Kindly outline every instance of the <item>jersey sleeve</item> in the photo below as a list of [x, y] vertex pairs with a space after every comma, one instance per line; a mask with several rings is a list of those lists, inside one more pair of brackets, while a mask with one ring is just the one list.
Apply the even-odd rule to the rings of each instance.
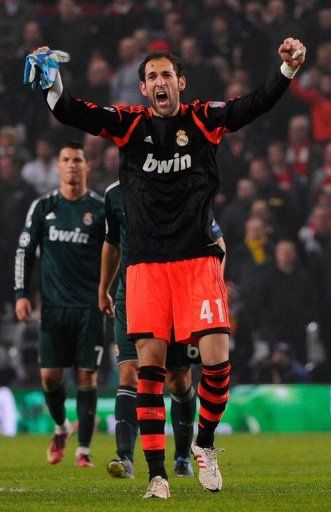
[[37, 198], [31, 205], [27, 215], [25, 225], [20, 235], [15, 260], [15, 295], [16, 299], [29, 296], [29, 284], [36, 256], [36, 250], [42, 239], [43, 222], [42, 207], [41, 201]]
[[115, 245], [120, 245], [120, 223], [116, 211], [115, 203], [112, 200], [110, 191], [107, 191], [105, 195], [105, 200], [106, 222], [106, 229], [105, 242]]
[[191, 113], [195, 122], [209, 140], [217, 145], [225, 133], [236, 131], [253, 121], [257, 117], [269, 111], [281, 97], [288, 87], [291, 80], [287, 78], [279, 71], [250, 94], [223, 102], [209, 102], [201, 105]]
[[69, 125], [96, 136], [100, 136], [108, 140], [112, 140], [118, 147], [122, 147], [126, 145], [130, 139], [132, 133], [144, 114], [144, 107], [139, 105], [130, 107], [113, 105], [114, 106], [101, 106], [94, 103], [74, 98], [63, 89], [56, 101], [51, 102], [48, 98], [49, 93], [46, 92], [45, 97], [47, 103], [57, 120], [64, 124]]

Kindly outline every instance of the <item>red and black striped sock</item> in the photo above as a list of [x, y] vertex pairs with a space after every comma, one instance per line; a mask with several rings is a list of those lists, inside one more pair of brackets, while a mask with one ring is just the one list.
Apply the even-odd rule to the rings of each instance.
[[202, 448], [213, 446], [214, 440], [214, 432], [224, 412], [229, 395], [229, 391], [230, 371], [231, 367], [228, 360], [219, 364], [211, 366], [202, 365], [202, 376], [198, 388], [198, 394], [200, 402], [198, 430], [198, 435], [195, 443]]
[[167, 475], [164, 464], [165, 456], [165, 439], [164, 430], [166, 414], [163, 397], [163, 392], [166, 373], [166, 369], [160, 366], [141, 366], [138, 370], [137, 407], [137, 416], [141, 435], [142, 445], [147, 463], [148, 463], [150, 480], [158, 474], [167, 480]]

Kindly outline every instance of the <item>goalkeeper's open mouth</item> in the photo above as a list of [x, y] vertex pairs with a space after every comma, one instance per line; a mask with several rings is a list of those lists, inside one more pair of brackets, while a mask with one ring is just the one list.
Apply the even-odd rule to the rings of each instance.
[[170, 106], [170, 103], [168, 93], [165, 91], [164, 90], [156, 92], [155, 98], [157, 106], [158, 106], [161, 108], [166, 108]]

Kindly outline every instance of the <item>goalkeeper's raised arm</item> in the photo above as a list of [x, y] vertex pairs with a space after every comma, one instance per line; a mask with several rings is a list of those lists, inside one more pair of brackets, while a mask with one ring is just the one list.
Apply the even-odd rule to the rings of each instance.
[[[175, 76], [170, 79], [176, 78], [178, 83], [174, 84], [166, 78], [155, 79], [151, 76], [146, 76], [147, 63], [139, 74], [140, 82], [140, 89], [143, 95], [148, 97], [150, 108], [146, 110], [142, 105], [134, 106], [100, 106], [88, 101], [74, 99], [65, 91], [59, 69], [53, 84], [43, 91], [48, 106], [59, 121], [95, 135], [99, 135], [107, 139], [111, 139], [120, 148], [128, 143], [132, 133], [140, 121], [141, 117], [153, 115], [159, 117], [172, 117], [178, 113], [180, 106], [180, 92], [186, 88], [186, 82], [176, 57], [171, 56], [174, 60], [173, 64]], [[278, 52], [283, 62], [279, 70], [263, 84], [250, 94], [222, 104], [222, 109], [210, 109], [210, 122], [223, 127], [228, 131], [234, 131], [249, 123], [257, 117], [271, 109], [274, 104], [279, 100], [293, 77], [305, 59], [306, 49], [300, 40], [289, 37], [280, 45]], [[49, 48], [42, 45], [34, 53], [48, 52]], [[164, 54], [151, 54], [151, 58], [168, 59]], [[163, 100], [157, 96], [161, 92], [165, 92], [167, 97]], [[149, 59], [149, 55], [141, 66]]]
[[[93, 103], [72, 98], [64, 89], [61, 77], [60, 71], [58, 70], [53, 84], [47, 88], [43, 88], [43, 94], [48, 106], [58, 120], [64, 124], [70, 125], [93, 135], [99, 135], [107, 139], [112, 139], [117, 146], [121, 147], [130, 124], [130, 110], [114, 106], [100, 106]], [[42, 46], [35, 50], [32, 54], [43, 53], [50, 49], [46, 46]]]

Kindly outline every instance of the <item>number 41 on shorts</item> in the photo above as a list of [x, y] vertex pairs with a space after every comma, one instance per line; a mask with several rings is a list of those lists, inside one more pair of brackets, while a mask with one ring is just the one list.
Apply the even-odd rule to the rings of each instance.
[[218, 313], [220, 322], [224, 322], [225, 321], [225, 317], [224, 312], [223, 303], [222, 299], [216, 299], [215, 301], [211, 301], [208, 299], [202, 301], [202, 305], [200, 315], [200, 319], [202, 320], [206, 320], [209, 324], [213, 322], [214, 313], [213, 313], [211, 304], [216, 304], [216, 308]]

